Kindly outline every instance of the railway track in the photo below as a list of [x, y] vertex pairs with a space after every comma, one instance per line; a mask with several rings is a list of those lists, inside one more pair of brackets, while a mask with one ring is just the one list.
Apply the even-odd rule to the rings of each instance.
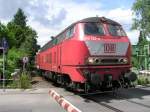
[[105, 107], [109, 109], [114, 111], [115, 112], [125, 112], [116, 108], [106, 104], [107, 103], [99, 103], [100, 105]]
[[[130, 92], [127, 96], [127, 94], [123, 93], [119, 93], [119, 92], [114, 95], [115, 94], [109, 94], [112, 92], [106, 92], [108, 93], [104, 93], [100, 94], [102, 93], [84, 94], [80, 95], [87, 100], [88, 103], [88, 100], [91, 101], [89, 100], [93, 101], [98, 104], [115, 112], [126, 112], [126, 110], [122, 109], [120, 109], [120, 108], [116, 106], [112, 106], [112, 104], [109, 104], [110, 101], [115, 100], [117, 102], [116, 105], [119, 101], [121, 103], [122, 101], [126, 103], [128, 106], [129, 104], [129, 108], [127, 105], [127, 109], [128, 107], [130, 111], [130, 105], [132, 108], [132, 105], [135, 109], [139, 110], [137, 109], [140, 108], [140, 107], [145, 108], [145, 109], [150, 111], [150, 105], [147, 105], [147, 102], [145, 105], [144, 103], [135, 101], [130, 99], [130, 97], [128, 95], [130, 95]], [[138, 107], [139, 108], [135, 107], [137, 106], [138, 106]], [[96, 95], [97, 97], [94, 96]], [[132, 112], [134, 112], [133, 110]]]
[[[86, 99], [89, 100], [91, 100], [100, 105], [106, 108], [115, 112], [125, 112], [119, 109], [114, 107], [102, 102], [99, 102], [99, 100], [91, 97], [89, 96], [87, 97], [86, 95]], [[89, 101], [87, 101], [87, 102], [88, 102]]]
[[[113, 111], [116, 112], [125, 112], [121, 110], [109, 105], [105, 103], [98, 102], [98, 104]], [[90, 99], [93, 101], [97, 103], [97, 100], [93, 99]]]
[[128, 99], [128, 96], [127, 98], [125, 94], [120, 94], [115, 97], [123, 100], [127, 100], [126, 101], [140, 106], [145, 107], [150, 109], [150, 106], [148, 105], [143, 104], [138, 102], [133, 101]]

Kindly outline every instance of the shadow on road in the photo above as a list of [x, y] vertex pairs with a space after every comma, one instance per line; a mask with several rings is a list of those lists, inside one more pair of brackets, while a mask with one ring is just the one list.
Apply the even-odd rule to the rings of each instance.
[[108, 93], [93, 94], [91, 95], [92, 94], [86, 95], [79, 95], [85, 99], [85, 102], [91, 102], [87, 100], [92, 100], [98, 102], [103, 102], [108, 103], [113, 100], [125, 100], [123, 99], [127, 100], [135, 98], [138, 99], [143, 99], [144, 96], [146, 96], [150, 95], [150, 87], [141, 87], [143, 88], [138, 88], [124, 89], [120, 89], [115, 93], [117, 94], [110, 93], [112, 92]]

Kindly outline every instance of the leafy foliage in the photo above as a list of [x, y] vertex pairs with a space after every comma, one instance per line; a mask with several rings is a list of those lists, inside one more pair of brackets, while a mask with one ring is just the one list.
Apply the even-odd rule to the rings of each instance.
[[17, 12], [14, 16], [14, 20], [13, 18], [12, 22], [19, 26], [23, 28], [24, 27], [26, 27], [27, 18], [22, 9], [19, 8]]
[[150, 16], [150, 0], [136, 0], [137, 1], [133, 4], [132, 11], [133, 9], [134, 13], [136, 16], [133, 20], [132, 29], [135, 29], [140, 31], [138, 42], [138, 46], [139, 48], [140, 54], [143, 54], [143, 51], [142, 53], [144, 45], [149, 44], [149, 43], [146, 37], [149, 36], [150, 32], [150, 20], [149, 22]]
[[[4, 37], [5, 37], [9, 44], [9, 50], [8, 50], [6, 59], [7, 71], [9, 71], [7, 75], [11, 73], [16, 68], [22, 68], [22, 58], [25, 56], [29, 57], [30, 61], [28, 65], [30, 66], [28, 67], [32, 67], [34, 63], [34, 57], [40, 46], [38, 45], [37, 44], [37, 40], [36, 40], [38, 36], [37, 35], [36, 31], [31, 28], [31, 27], [27, 25], [27, 17], [24, 13], [22, 9], [19, 8], [17, 12], [14, 16], [12, 20], [6, 25], [2, 25], [4, 24], [0, 23], [0, 40]], [[1, 73], [1, 69], [0, 71]]]
[[9, 86], [12, 88], [17, 88], [26, 89], [31, 88], [31, 86], [29, 74], [28, 74], [24, 72], [20, 75], [20, 76], [18, 80], [13, 80], [13, 81]]
[[0, 39], [2, 39], [2, 37], [6, 37], [7, 35], [7, 27], [1, 23], [0, 24]]
[[139, 66], [138, 59], [137, 61], [137, 56], [135, 57], [136, 56], [132, 57], [132, 63], [133, 67], [134, 67], [138, 68]]
[[14, 48], [14, 46], [18, 48], [19, 48], [21, 44], [24, 40], [26, 38], [25, 33], [25, 29], [20, 26], [15, 24], [16, 23], [10, 22], [7, 24], [8, 32], [8, 36], [9, 36], [11, 40], [10, 39], [11, 44], [10, 42], [12, 48], [12, 45]]
[[30, 81], [29, 74], [23, 73], [22, 74], [20, 78], [20, 88], [25, 89], [27, 89], [31, 87]]
[[140, 76], [137, 80], [137, 84], [140, 85], [145, 85], [150, 84], [150, 80], [146, 77]]
[[146, 35], [144, 36], [148, 36], [149, 38], [150, 34], [150, 20], [149, 22], [150, 18], [150, 9], [149, 11], [150, 7], [150, 0], [136, 0], [136, 2], [134, 4], [132, 10], [133, 8], [134, 13], [136, 16], [133, 20], [134, 22], [132, 26], [132, 29], [137, 29], [141, 31]]
[[7, 65], [10, 69], [11, 70], [13, 71], [17, 66], [17, 68], [20, 67], [18, 63], [19, 59], [23, 57], [25, 55], [27, 55], [25, 53], [20, 50], [19, 50], [16, 48], [12, 48], [8, 51], [7, 58]]
[[[139, 64], [141, 64], [138, 66], [145, 66], [145, 69], [147, 69], [149, 64], [149, 60], [149, 55], [147, 53], [146, 46], [144, 45], [149, 45], [150, 43], [148, 40], [149, 37], [150, 39], [150, 9], [149, 11], [150, 7], [150, 0], [136, 0], [134, 4], [133, 5], [132, 9], [135, 15], [135, 18], [133, 20], [132, 29], [135, 29], [140, 31], [140, 33], [138, 42], [137, 46], [138, 44], [138, 54], [139, 56], [137, 58]], [[143, 61], [143, 58], [144, 58], [148, 61], [144, 61]], [[143, 57], [142, 57], [143, 54], [145, 56]], [[148, 62], [147, 64], [146, 62], [147, 62]]]

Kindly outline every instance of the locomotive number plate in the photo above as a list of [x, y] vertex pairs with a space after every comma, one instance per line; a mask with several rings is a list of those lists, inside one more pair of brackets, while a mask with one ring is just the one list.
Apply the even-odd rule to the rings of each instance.
[[116, 44], [112, 43], [104, 43], [104, 53], [116, 53]]

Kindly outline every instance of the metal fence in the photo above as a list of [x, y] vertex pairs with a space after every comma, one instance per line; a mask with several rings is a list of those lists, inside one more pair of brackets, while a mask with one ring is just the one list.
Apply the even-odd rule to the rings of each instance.
[[150, 76], [150, 70], [141, 70], [143, 71], [139, 71], [139, 75], [145, 75]]
[[[19, 81], [19, 79], [0, 79], [0, 89], [9, 89], [9, 88], [17, 88], [20, 87], [20, 85], [18, 81]], [[15, 83], [16, 82], [16, 85], [13, 85], [13, 83]], [[4, 83], [5, 82], [5, 83]], [[18, 83], [18, 84], [17, 83]], [[5, 85], [4, 84], [5, 84]]]

